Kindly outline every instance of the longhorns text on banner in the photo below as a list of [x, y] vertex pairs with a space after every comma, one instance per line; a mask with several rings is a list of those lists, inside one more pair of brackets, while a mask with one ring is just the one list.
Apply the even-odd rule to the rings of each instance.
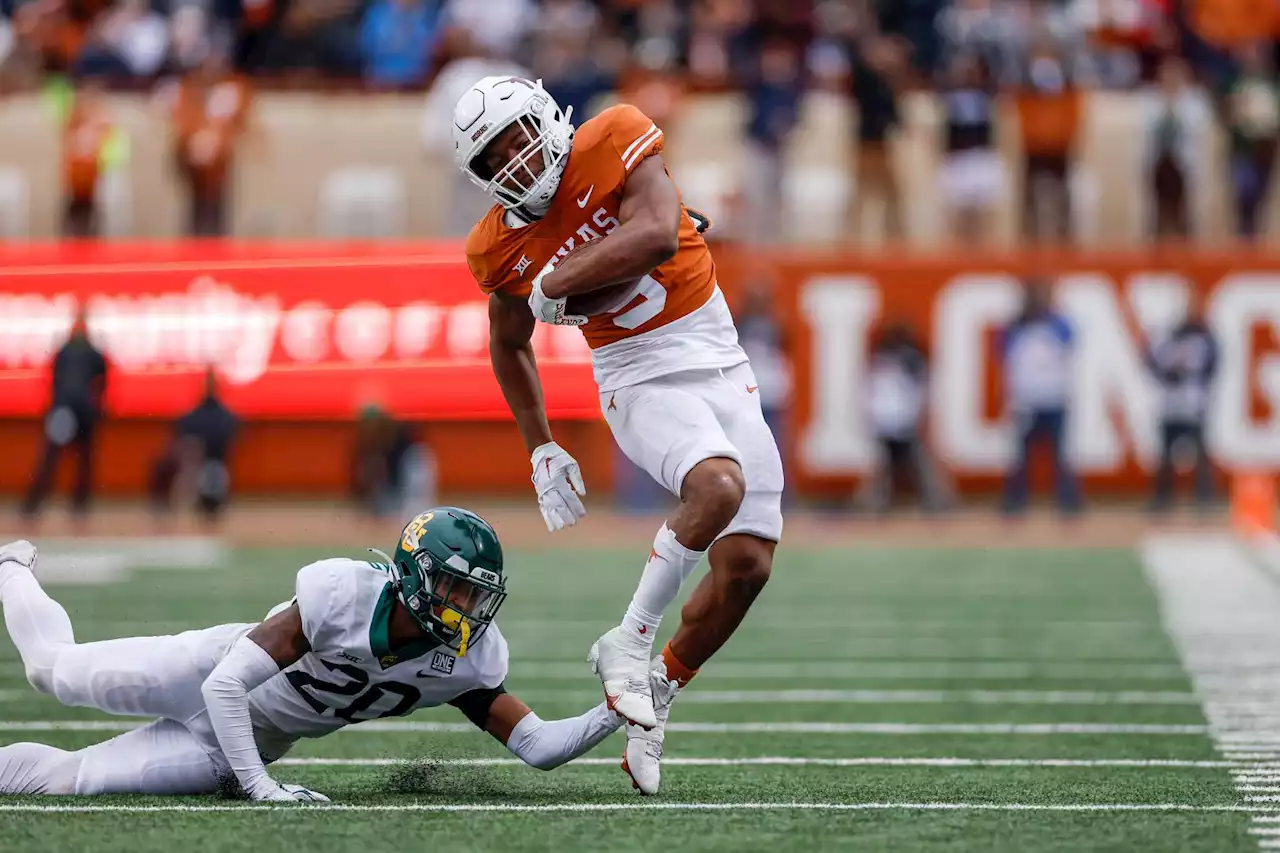
[[[1192, 283], [1206, 296], [1205, 317], [1222, 345], [1220, 372], [1209, 414], [1208, 441], [1215, 458], [1224, 465], [1280, 466], [1280, 354], [1257, 348], [1260, 340], [1280, 340], [1280, 271], [1222, 272], [1210, 263], [1162, 270], [1116, 267], [1083, 255], [1058, 275], [1054, 300], [1076, 329], [1077, 353], [1073, 366], [1073, 405], [1067, 446], [1084, 473], [1112, 475], [1137, 466], [1149, 472], [1156, 460], [1161, 391], [1144, 364], [1147, 341], [1159, 341], [1184, 314]], [[867, 424], [863, 422], [866, 358], [873, 326], [896, 315], [904, 300], [887, 287], [915, 287], [913, 319], [928, 342], [931, 356], [930, 433], [933, 445], [945, 463], [960, 474], [999, 474], [1009, 464], [1013, 439], [1001, 410], [991, 411], [988, 391], [999, 370], [999, 355], [988, 342], [1018, 311], [1021, 298], [1020, 277], [1012, 272], [972, 273], [958, 267], [930, 280], [928, 264], [915, 271], [905, 262], [890, 274], [818, 274], [799, 281], [798, 307], [807, 327], [809, 348], [800, 361], [804, 365], [799, 458], [808, 476], [823, 477], [865, 473], [874, 453]]]

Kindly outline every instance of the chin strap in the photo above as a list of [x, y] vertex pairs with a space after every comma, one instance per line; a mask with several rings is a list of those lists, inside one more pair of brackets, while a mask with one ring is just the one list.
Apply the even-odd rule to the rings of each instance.
[[458, 658], [464, 657], [468, 648], [471, 632], [470, 623], [461, 613], [450, 607], [445, 607], [439, 618], [446, 628], [460, 632], [461, 640], [457, 653]]

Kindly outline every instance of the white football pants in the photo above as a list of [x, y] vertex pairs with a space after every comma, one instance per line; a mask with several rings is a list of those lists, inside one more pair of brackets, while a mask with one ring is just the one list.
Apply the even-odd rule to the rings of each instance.
[[0, 589], [6, 627], [21, 656], [32, 686], [71, 707], [89, 707], [113, 714], [162, 718], [88, 748], [70, 752], [41, 744], [23, 743], [0, 747], [0, 793], [69, 794], [145, 793], [158, 795], [214, 792], [229, 771], [218, 748], [205, 708], [200, 686], [228, 649], [253, 624], [232, 624], [167, 636], [131, 638], [76, 644], [67, 612], [44, 592], [30, 571], [13, 571]]

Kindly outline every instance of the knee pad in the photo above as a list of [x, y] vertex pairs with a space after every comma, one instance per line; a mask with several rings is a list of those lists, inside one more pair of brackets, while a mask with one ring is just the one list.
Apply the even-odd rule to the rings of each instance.
[[45, 695], [56, 696], [54, 673], [57, 657], [55, 652], [48, 661], [34, 662], [25, 662], [25, 674], [28, 681], [35, 690]]

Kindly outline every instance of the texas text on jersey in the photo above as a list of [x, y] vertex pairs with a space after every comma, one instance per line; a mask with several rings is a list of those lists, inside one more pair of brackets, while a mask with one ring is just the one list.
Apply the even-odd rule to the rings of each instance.
[[[577, 129], [560, 185], [544, 216], [527, 224], [498, 204], [474, 227], [467, 241], [467, 259], [473, 274], [486, 294], [499, 291], [523, 298], [529, 294], [533, 278], [549, 260], [566, 255], [583, 244], [607, 235], [620, 226], [619, 211], [628, 175], [647, 158], [660, 153], [664, 148], [663, 132], [635, 106], [621, 105], [609, 108]], [[695, 219], [686, 212], [680, 221], [677, 252], [619, 300], [616, 309], [590, 318], [582, 330], [592, 351], [596, 379], [603, 392], [680, 370], [726, 367], [745, 362], [726, 302], [717, 287], [715, 265]]]

